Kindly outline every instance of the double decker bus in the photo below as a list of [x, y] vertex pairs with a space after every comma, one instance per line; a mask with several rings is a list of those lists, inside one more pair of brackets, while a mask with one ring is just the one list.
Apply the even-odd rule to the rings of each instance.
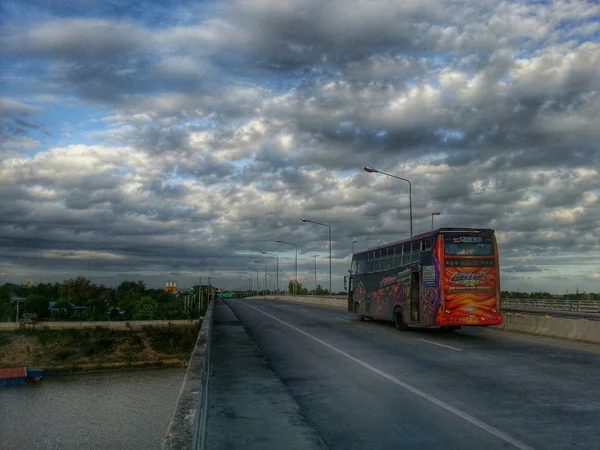
[[365, 318], [393, 321], [398, 329], [405, 330], [410, 327], [455, 329], [464, 326], [485, 326], [502, 324], [503, 319], [500, 308], [500, 296], [498, 251], [494, 231], [490, 229], [458, 228], [441, 228], [411, 238], [364, 250], [353, 255], [348, 284], [348, 311], [356, 314], [361, 322]]

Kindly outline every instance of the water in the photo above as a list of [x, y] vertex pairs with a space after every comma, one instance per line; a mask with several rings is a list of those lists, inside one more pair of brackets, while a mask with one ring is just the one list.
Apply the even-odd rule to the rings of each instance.
[[174, 409], [185, 373], [185, 368], [147, 370], [44, 378], [41, 384], [0, 388], [0, 450], [59, 449], [158, 449], [161, 445]]

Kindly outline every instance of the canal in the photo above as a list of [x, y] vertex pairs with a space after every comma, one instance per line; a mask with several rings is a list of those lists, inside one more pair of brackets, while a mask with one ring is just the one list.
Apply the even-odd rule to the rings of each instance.
[[0, 389], [0, 450], [53, 449], [159, 449], [169, 424], [185, 374], [185, 368], [170, 369], [146, 370], [78, 375], [74, 376], [46, 377], [39, 385], [5, 387]]

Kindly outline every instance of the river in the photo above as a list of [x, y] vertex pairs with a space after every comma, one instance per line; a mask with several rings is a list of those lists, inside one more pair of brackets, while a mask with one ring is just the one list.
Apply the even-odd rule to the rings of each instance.
[[61, 449], [159, 449], [169, 424], [185, 374], [185, 368], [164, 369], [90, 374], [71, 376], [45, 377], [39, 385], [17, 386], [0, 388], [0, 450]]

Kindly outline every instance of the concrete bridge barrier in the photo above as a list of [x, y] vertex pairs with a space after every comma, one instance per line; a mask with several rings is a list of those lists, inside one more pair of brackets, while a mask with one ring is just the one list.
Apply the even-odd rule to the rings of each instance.
[[550, 315], [528, 314], [524, 314], [512, 312], [504, 312], [504, 324], [492, 327], [494, 328], [509, 331], [521, 332], [536, 335], [566, 339], [586, 342], [600, 344], [600, 321], [586, 318], [556, 317]]
[[162, 450], [183, 450], [204, 448], [203, 442], [206, 432], [208, 379], [209, 375], [210, 356], [213, 324], [214, 301], [210, 301], [198, 337], [187, 368], [186, 373], [174, 411], [162, 446]]

